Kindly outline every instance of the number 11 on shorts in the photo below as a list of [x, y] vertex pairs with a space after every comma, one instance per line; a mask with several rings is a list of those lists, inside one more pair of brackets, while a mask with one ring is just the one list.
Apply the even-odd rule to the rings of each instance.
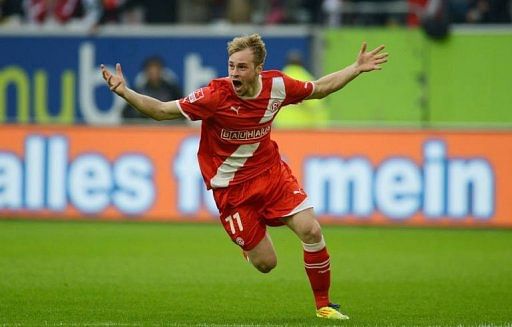
[[234, 220], [236, 221], [237, 225], [239, 231], [243, 231], [243, 227], [240, 216], [238, 212], [235, 213], [225, 218], [225, 222], [229, 222], [231, 233], [234, 235], [236, 232], [235, 227]]

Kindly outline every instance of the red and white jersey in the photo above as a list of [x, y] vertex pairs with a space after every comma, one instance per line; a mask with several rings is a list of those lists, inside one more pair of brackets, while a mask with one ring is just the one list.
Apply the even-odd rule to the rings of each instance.
[[186, 97], [177, 101], [178, 106], [184, 115], [191, 120], [202, 120], [200, 144], [198, 154], [199, 166], [208, 189], [213, 188], [221, 188], [236, 184], [252, 178], [264, 172], [281, 160], [277, 144], [270, 138], [271, 124], [275, 116], [282, 106], [298, 103], [311, 95], [314, 89], [314, 84], [310, 82], [304, 82], [293, 79], [278, 71], [263, 71], [260, 76], [262, 85], [260, 93], [252, 98], [241, 98], [236, 95], [231, 82], [228, 77], [212, 80], [207, 87], [196, 90]]

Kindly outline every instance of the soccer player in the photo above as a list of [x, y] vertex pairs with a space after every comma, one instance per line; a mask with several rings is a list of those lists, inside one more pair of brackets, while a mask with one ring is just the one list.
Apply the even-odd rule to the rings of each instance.
[[297, 81], [278, 71], [263, 71], [266, 54], [265, 44], [258, 34], [248, 36], [237, 37], [228, 43], [228, 76], [212, 80], [207, 86], [196, 90], [180, 100], [165, 102], [137, 93], [126, 86], [120, 63], [116, 65], [115, 75], [101, 65], [101, 72], [111, 91], [123, 98], [133, 107], [144, 114], [157, 120], [174, 119], [184, 116], [188, 119], [202, 121], [198, 161], [207, 188], [212, 190], [224, 228], [234, 243], [240, 246], [247, 259], [255, 268], [264, 273], [270, 272], [277, 264], [276, 254], [266, 226], [286, 225], [302, 240], [305, 268], [315, 299], [318, 317], [330, 319], [350, 319], [339, 311], [339, 305], [333, 304], [329, 300], [330, 277], [330, 259], [320, 226], [307, 200], [307, 196], [285, 162], [281, 159], [277, 145], [270, 137], [272, 120], [282, 107], [310, 99], [319, 99], [339, 90], [362, 73], [381, 69], [381, 64], [387, 62], [388, 54], [382, 52], [384, 46], [380, 46], [369, 52], [364, 42], [355, 62], [339, 71], [327, 75], [315, 81]]

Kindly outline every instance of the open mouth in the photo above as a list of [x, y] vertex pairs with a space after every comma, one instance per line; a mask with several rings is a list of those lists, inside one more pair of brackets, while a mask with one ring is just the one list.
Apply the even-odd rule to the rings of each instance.
[[233, 80], [232, 82], [235, 88], [240, 88], [242, 86], [242, 82], [238, 80]]

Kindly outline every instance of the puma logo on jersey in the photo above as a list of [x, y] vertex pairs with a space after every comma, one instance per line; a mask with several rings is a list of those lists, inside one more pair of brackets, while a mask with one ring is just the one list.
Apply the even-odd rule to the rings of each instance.
[[293, 194], [303, 194], [305, 193], [301, 190], [295, 190], [294, 189]]
[[240, 107], [241, 106], [230, 106], [230, 109], [234, 111], [238, 115]]

